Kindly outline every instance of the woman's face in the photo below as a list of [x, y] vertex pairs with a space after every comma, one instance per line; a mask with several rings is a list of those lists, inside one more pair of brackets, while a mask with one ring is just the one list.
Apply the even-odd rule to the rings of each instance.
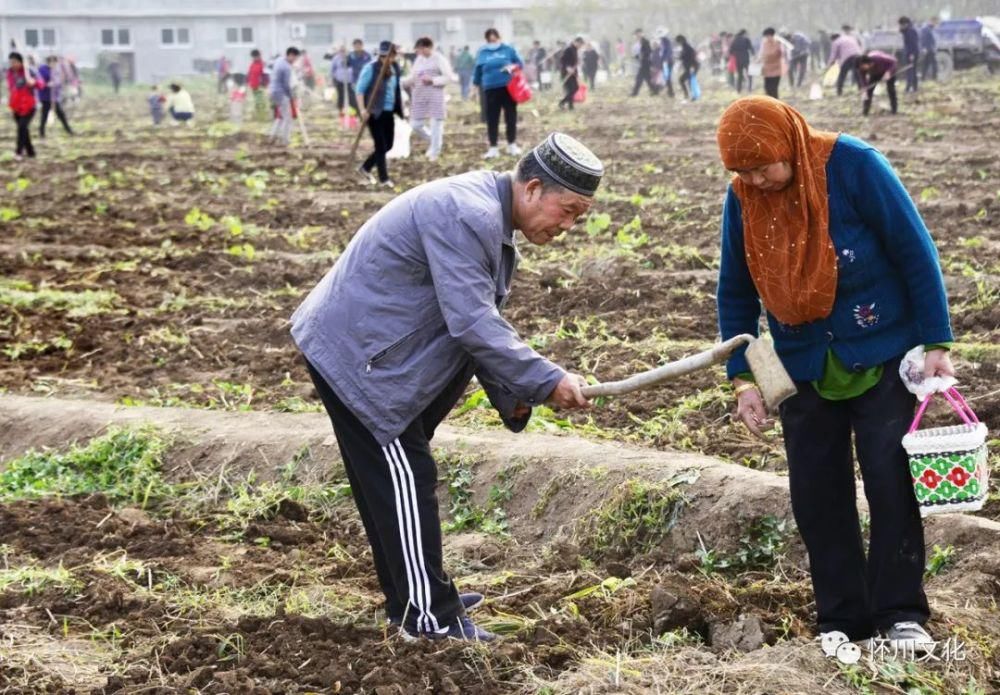
[[23, 62], [15, 58], [11, 58], [9, 61], [9, 65], [13, 70], [18, 71], [23, 67]]
[[487, 39], [489, 44], [496, 44], [500, 43], [500, 38], [499, 34], [491, 33]]
[[433, 48], [428, 46], [421, 46], [416, 49], [416, 52], [420, 55], [424, 57], [430, 57], [433, 52]]
[[733, 171], [746, 184], [765, 191], [774, 191], [783, 189], [789, 184], [793, 176], [792, 166], [786, 161], [780, 161], [750, 169]]

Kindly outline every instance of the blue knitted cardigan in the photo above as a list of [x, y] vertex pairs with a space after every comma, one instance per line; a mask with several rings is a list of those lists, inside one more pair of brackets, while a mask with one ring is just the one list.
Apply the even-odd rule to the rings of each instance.
[[[829, 206], [829, 230], [838, 258], [837, 293], [831, 314], [823, 319], [799, 325], [783, 324], [767, 311], [767, 319], [778, 355], [794, 381], [810, 381], [822, 378], [826, 352], [831, 349], [844, 365], [857, 372], [883, 363], [917, 345], [949, 342], [953, 340], [943, 279], [934, 242], [909, 195], [886, 158], [872, 146], [852, 136], [840, 135], [826, 165]], [[721, 262], [717, 296], [719, 326], [723, 340], [743, 332], [758, 335], [761, 302], [747, 267], [740, 202], [730, 186], [723, 210]], [[742, 348], [726, 364], [729, 378], [750, 370]]]

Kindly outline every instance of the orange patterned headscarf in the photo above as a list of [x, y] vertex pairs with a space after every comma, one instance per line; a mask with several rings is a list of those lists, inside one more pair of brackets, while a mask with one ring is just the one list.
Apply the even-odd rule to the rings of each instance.
[[741, 204], [747, 265], [754, 283], [768, 311], [783, 323], [795, 325], [827, 317], [832, 310], [837, 286], [837, 265], [836, 252], [830, 237], [826, 164], [839, 134], [813, 130], [801, 114], [786, 104], [770, 97], [752, 96], [739, 99], [727, 108], [720, 121], [717, 138], [723, 163], [730, 170], [743, 171], [782, 161], [790, 163], [794, 175], [788, 185], [780, 190], [765, 191], [743, 182], [738, 176], [733, 181], [733, 189]]

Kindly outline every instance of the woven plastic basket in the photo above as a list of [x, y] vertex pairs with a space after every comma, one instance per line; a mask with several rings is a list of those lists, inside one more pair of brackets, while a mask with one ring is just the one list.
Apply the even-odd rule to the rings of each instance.
[[976, 511], [982, 508], [988, 495], [989, 481], [986, 442], [987, 430], [958, 391], [953, 388], [941, 394], [964, 422], [959, 425], [922, 429], [917, 428], [934, 394], [927, 397], [920, 406], [908, 432], [903, 438], [902, 443], [907, 453], [916, 497], [922, 517], [932, 514]]

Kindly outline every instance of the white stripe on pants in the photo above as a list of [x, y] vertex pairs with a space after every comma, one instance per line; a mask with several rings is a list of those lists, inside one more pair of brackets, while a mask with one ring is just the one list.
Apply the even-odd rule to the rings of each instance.
[[423, 553], [420, 521], [413, 473], [402, 445], [398, 438], [387, 447], [382, 448], [389, 466], [394, 488], [402, 551], [407, 573], [409, 597], [409, 605], [415, 606], [420, 613], [416, 620], [418, 631], [437, 632], [447, 631], [447, 627], [442, 630], [435, 615], [430, 610], [431, 596], [429, 579], [426, 570]]
[[[444, 118], [428, 118], [424, 119], [411, 119], [411, 125], [414, 131], [430, 143], [427, 153], [427, 157], [434, 158], [440, 155], [443, 146], [444, 124]], [[427, 125], [428, 121], [430, 125], [429, 131]]]

